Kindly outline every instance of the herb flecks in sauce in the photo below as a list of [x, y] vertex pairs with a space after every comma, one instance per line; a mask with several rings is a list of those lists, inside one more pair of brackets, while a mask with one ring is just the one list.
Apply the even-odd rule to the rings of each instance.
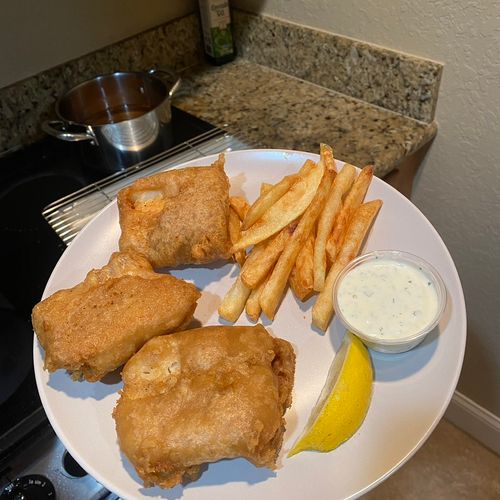
[[366, 261], [350, 271], [343, 279], [338, 289], [338, 304], [342, 313], [354, 328], [365, 334], [387, 338], [403, 338], [408, 337], [420, 331], [434, 319], [438, 309], [438, 297], [433, 282], [429, 281], [429, 276], [418, 266], [405, 262], [398, 262], [391, 259], [377, 258], [371, 261]]

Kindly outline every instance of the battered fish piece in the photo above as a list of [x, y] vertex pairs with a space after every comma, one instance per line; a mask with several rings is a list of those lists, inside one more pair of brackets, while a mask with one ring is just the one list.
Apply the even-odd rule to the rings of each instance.
[[220, 155], [218, 160], [211, 167], [191, 167], [168, 171], [137, 180], [134, 184], [118, 192], [119, 219], [122, 233], [119, 242], [121, 250], [134, 250], [145, 255], [154, 267], [174, 267], [184, 264], [205, 264], [216, 260], [229, 258], [230, 243], [228, 229], [229, 205], [229, 182], [224, 170], [224, 155]]
[[258, 467], [275, 468], [285, 429], [284, 411], [290, 406], [295, 367], [295, 355], [291, 344], [284, 340], [273, 338], [261, 324], [254, 326], [213, 326], [195, 329], [152, 339], [127, 363], [122, 373], [124, 387], [113, 414], [121, 449], [134, 466], [146, 486], [158, 485], [167, 489], [200, 476], [203, 464], [226, 458], [244, 457]]
[[200, 294], [195, 286], [169, 275], [155, 273], [146, 258], [134, 252], [117, 252], [112, 255], [108, 264], [100, 269], [90, 271], [83, 282], [70, 289], [60, 290], [35, 306], [32, 315], [32, 323], [39, 340], [45, 351], [45, 369], [51, 372], [60, 369], [68, 369], [73, 379], [84, 379], [93, 383], [123, 364], [151, 338], [185, 328], [191, 320]]

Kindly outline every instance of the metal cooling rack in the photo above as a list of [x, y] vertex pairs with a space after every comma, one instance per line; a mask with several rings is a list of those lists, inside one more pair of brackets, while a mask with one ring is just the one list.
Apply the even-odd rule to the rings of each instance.
[[202, 134], [158, 155], [89, 185], [48, 205], [42, 212], [43, 216], [63, 241], [68, 245], [78, 233], [93, 217], [96, 213], [116, 198], [118, 191], [134, 182], [138, 178], [150, 175], [191, 160], [225, 151], [248, 149], [252, 146], [240, 138], [217, 128]]

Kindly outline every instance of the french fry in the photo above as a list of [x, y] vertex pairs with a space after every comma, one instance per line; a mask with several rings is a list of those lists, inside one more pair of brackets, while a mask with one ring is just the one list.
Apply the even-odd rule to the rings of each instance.
[[253, 259], [241, 272], [241, 277], [244, 284], [250, 288], [254, 289], [262, 282], [269, 273], [278, 259], [284, 247], [290, 238], [297, 225], [297, 222], [292, 222], [278, 233], [265, 242], [265, 250], [260, 253], [258, 257]]
[[267, 244], [267, 240], [254, 246], [251, 251], [247, 254], [246, 258], [245, 263], [240, 272], [240, 276], [247, 267], [253, 267], [256, 261], [259, 261], [261, 257], [263, 252], [264, 252]]
[[219, 315], [224, 319], [231, 322], [236, 322], [245, 307], [246, 302], [250, 294], [251, 290], [243, 284], [239, 275], [238, 277], [230, 289], [224, 297], [218, 309]]
[[305, 243], [323, 207], [330, 189], [332, 177], [334, 173], [324, 167], [323, 162], [320, 161], [323, 167], [323, 176], [313, 199], [300, 220], [296, 229], [281, 254], [271, 275], [262, 292], [260, 299], [261, 308], [269, 319], [273, 319], [277, 308], [285, 288], [291, 271], [295, 263], [298, 253]]
[[297, 175], [302, 177], [309, 174], [311, 170], [315, 168], [316, 164], [313, 160], [309, 159], [305, 161], [303, 165], [300, 169]]
[[298, 173], [283, 178], [280, 182], [273, 186], [265, 193], [260, 196], [251, 206], [243, 222], [242, 230], [247, 230], [264, 215], [267, 210], [268, 210], [286, 194], [290, 191], [297, 181], [303, 181], [300, 185], [295, 188], [296, 192], [300, 192], [300, 188], [303, 187], [304, 179], [309, 175], [316, 165], [312, 160], [306, 160], [303, 166]]
[[[260, 242], [275, 234], [303, 214], [311, 203], [315, 195], [324, 173], [326, 169], [323, 162], [320, 161], [317, 165], [308, 172], [305, 176], [299, 178], [282, 197], [263, 214], [261, 218], [246, 231], [242, 231], [240, 240], [232, 246], [231, 253]], [[252, 207], [246, 217], [250, 214]]]
[[324, 286], [326, 271], [326, 247], [327, 241], [332, 229], [335, 219], [341, 208], [344, 195], [351, 187], [355, 179], [356, 171], [352, 165], [346, 164], [337, 175], [332, 184], [328, 198], [322, 213], [319, 218], [317, 232], [314, 249], [314, 291], [322, 291]]
[[[239, 217], [236, 211], [235, 211], [231, 205], [229, 209], [228, 227], [230, 240], [232, 244], [239, 240], [241, 232], [241, 222]], [[245, 250], [239, 250], [233, 254], [233, 259], [239, 264], [241, 269], [245, 261], [246, 255]]]
[[[294, 294], [302, 301], [306, 300], [313, 292], [314, 268], [314, 261], [315, 231], [313, 230], [302, 249], [298, 253], [296, 261], [289, 278], [289, 283]], [[330, 171], [336, 173], [335, 161], [333, 155], [333, 149], [329, 146], [325, 144], [320, 144], [320, 153], [321, 159], [324, 163], [326, 168]]]
[[327, 254], [329, 259], [333, 263], [341, 246], [344, 235], [350, 220], [353, 214], [362, 203], [366, 194], [368, 188], [373, 177], [374, 166], [366, 166], [361, 171], [359, 175], [354, 182], [351, 189], [345, 198], [343, 205], [334, 223], [333, 230], [328, 239], [326, 247]]
[[241, 222], [243, 221], [248, 211], [250, 206], [246, 199], [242, 196], [234, 196], [229, 198], [230, 207], [234, 209], [238, 216]]
[[251, 292], [247, 300], [245, 308], [247, 316], [254, 322], [257, 322], [260, 316], [261, 312], [260, 300], [260, 296], [267, 280], [267, 278], [251, 291]]
[[[335, 241], [336, 238], [331, 234], [330, 234], [327, 239], [325, 247], [325, 251], [326, 253], [327, 259], [330, 264], [334, 262], [335, 260], [336, 255], [338, 247]], [[337, 216], [338, 218], [338, 213]], [[335, 226], [335, 221], [334, 224]]]
[[273, 188], [273, 184], [267, 183], [266, 184], [265, 182], [261, 184], [260, 191], [260, 196], [262, 196], [266, 194]]
[[[239, 275], [236, 281], [224, 297], [218, 311], [220, 316], [229, 321], [233, 322], [237, 320], [244, 308], [247, 299], [251, 291], [242, 281]], [[253, 265], [252, 262], [259, 258], [261, 253], [265, 251], [265, 243], [260, 243], [262, 244], [255, 245], [252, 250], [247, 256], [241, 270], [243, 271], [247, 265]]]
[[270, 188], [267, 192], [263, 194], [251, 205], [243, 222], [243, 230], [247, 229], [252, 225], [274, 204], [285, 194], [298, 179], [296, 173], [285, 177], [278, 183]]
[[336, 172], [336, 167], [334, 158], [333, 154], [333, 150], [329, 145], [322, 143], [320, 145], [320, 155], [325, 164], [325, 167], [329, 170], [333, 172]]
[[333, 290], [335, 281], [341, 271], [351, 260], [357, 256], [370, 227], [382, 204], [382, 200], [376, 200], [361, 204], [354, 213], [350, 223], [346, 231], [344, 240], [337, 256], [327, 276], [323, 290], [318, 296], [312, 310], [312, 323], [321, 330], [325, 332], [334, 313], [333, 300]]
[[299, 300], [304, 301], [313, 293], [313, 265], [314, 243], [315, 238], [313, 234], [311, 234], [302, 248], [298, 253], [296, 261], [289, 278], [289, 283], [292, 290], [295, 295]]

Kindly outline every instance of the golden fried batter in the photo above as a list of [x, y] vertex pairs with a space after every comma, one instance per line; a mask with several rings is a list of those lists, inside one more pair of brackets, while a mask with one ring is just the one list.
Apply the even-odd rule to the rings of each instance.
[[168, 171], [137, 180], [133, 185], [118, 192], [118, 204], [122, 234], [119, 243], [121, 250], [135, 250], [145, 255], [154, 267], [173, 267], [184, 264], [201, 264], [228, 258], [230, 243], [228, 233], [229, 201], [229, 182], [224, 171], [224, 156], [220, 155], [219, 159], [210, 167], [192, 167]]
[[83, 378], [91, 382], [95, 382], [127, 361], [150, 338], [184, 328], [191, 320], [200, 294], [195, 286], [169, 275], [155, 273], [149, 263], [143, 256], [133, 252], [117, 252], [112, 255], [108, 264], [100, 269], [90, 271], [83, 282], [70, 289], [60, 290], [35, 306], [32, 315], [34, 329], [45, 352], [45, 368], [51, 372], [61, 368], [70, 371], [74, 379]]
[[152, 339], [127, 363], [123, 371], [124, 388], [113, 414], [121, 449], [132, 463], [146, 486], [157, 485], [167, 488], [200, 477], [202, 464], [226, 458], [244, 457], [256, 466], [274, 468], [281, 445], [285, 427], [284, 412], [290, 406], [295, 366], [295, 357], [292, 346], [286, 341], [271, 337], [262, 325], [252, 326], [214, 326], [195, 329]]

